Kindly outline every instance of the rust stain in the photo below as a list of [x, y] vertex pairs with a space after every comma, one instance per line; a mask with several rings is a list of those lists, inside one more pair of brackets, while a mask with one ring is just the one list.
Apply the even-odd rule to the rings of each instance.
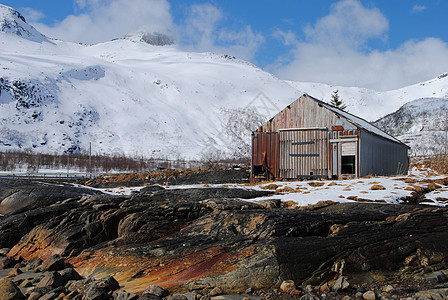
[[134, 293], [140, 293], [146, 289], [148, 285], [155, 284], [169, 289], [175, 291], [179, 285], [208, 276], [224, 274], [233, 271], [238, 268], [238, 262], [243, 259], [255, 254], [255, 246], [251, 246], [240, 251], [236, 250], [228, 251], [221, 247], [215, 247], [207, 249], [194, 249], [180, 257], [163, 256], [158, 258], [139, 257], [120, 254], [110, 248], [96, 251], [95, 253], [84, 253], [77, 257], [68, 260], [82, 276], [92, 276], [96, 278], [111, 275], [119, 282], [122, 289]]
[[266, 172], [267, 178], [264, 179], [268, 180], [278, 178], [279, 174], [279, 150], [280, 146], [279, 141], [279, 137], [278, 133], [274, 132], [261, 132], [255, 134], [252, 139], [252, 179], [260, 172]]
[[52, 245], [54, 232], [50, 230], [43, 229], [42, 227], [37, 227], [30, 232], [26, 241], [17, 243], [9, 252], [8, 255], [16, 257], [20, 256], [27, 260], [32, 259], [30, 258], [38, 257], [44, 260], [51, 256], [55, 254], [61, 254], [63, 251], [63, 249], [56, 246]]

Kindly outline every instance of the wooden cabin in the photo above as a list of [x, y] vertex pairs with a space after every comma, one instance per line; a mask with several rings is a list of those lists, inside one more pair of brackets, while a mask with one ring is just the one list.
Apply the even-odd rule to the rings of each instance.
[[408, 152], [409, 147], [397, 139], [386, 133], [365, 120], [308, 95], [304, 94], [255, 131], [252, 137], [252, 159], [251, 176], [252, 180], [256, 180], [316, 178], [344, 178], [361, 177], [369, 175], [398, 175], [407, 174], [409, 166]]

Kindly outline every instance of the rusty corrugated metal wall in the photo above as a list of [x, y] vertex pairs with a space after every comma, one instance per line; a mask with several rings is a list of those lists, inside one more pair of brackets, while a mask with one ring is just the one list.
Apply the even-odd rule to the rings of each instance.
[[279, 138], [279, 134], [276, 132], [265, 132], [263, 133], [255, 133], [252, 137], [252, 162], [251, 177], [254, 179], [263, 179], [268, 180], [275, 179], [279, 177], [279, 159], [280, 155]]
[[312, 129], [290, 129], [280, 130], [280, 159], [279, 174], [281, 178], [320, 178], [329, 176], [329, 143], [328, 138], [329, 134], [327, 128], [316, 128]]

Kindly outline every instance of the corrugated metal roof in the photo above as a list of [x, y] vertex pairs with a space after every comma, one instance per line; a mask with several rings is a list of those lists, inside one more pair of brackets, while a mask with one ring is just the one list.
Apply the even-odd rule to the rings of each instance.
[[363, 129], [371, 133], [376, 135], [404, 145], [409, 148], [411, 148], [399, 140], [383, 131], [375, 126], [369, 122], [363, 119], [352, 114], [342, 110], [332, 105], [322, 101], [307, 94], [304, 94], [317, 102], [324, 107], [338, 115], [342, 117], [360, 129]]

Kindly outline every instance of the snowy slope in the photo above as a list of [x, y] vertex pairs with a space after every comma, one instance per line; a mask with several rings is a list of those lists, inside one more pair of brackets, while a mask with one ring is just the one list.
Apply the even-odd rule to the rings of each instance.
[[330, 102], [332, 93], [336, 90], [339, 90], [338, 94], [347, 106], [347, 110], [351, 113], [361, 117], [369, 121], [375, 121], [397, 110], [406, 103], [413, 100], [423, 98], [448, 98], [448, 74], [444, 73], [434, 79], [399, 89], [390, 91], [380, 92], [363, 88], [353, 87], [332, 86], [319, 83], [293, 82], [288, 82], [294, 87], [299, 90], [304, 91], [313, 96], [326, 102]]
[[[91, 142], [94, 153], [123, 153], [134, 155], [192, 159], [219, 149], [230, 155], [243, 155], [250, 138], [248, 133], [275, 111], [285, 103], [291, 102], [301, 94], [286, 83], [248, 63], [229, 56], [211, 53], [188, 53], [179, 51], [174, 45], [154, 46], [147, 43], [148, 36], [143, 40], [131, 35], [126, 38], [95, 45], [81, 45], [52, 40], [25, 39], [9, 32], [0, 32], [0, 91], [0, 150], [33, 149], [40, 152], [87, 151]], [[252, 118], [252, 123], [247, 121], [248, 115]]]
[[414, 155], [423, 155], [443, 153], [447, 150], [448, 137], [447, 133], [448, 129], [448, 98], [424, 98], [408, 102], [395, 112], [390, 114], [374, 123], [375, 125], [387, 132], [397, 137], [410, 146]]
[[22, 37], [31, 41], [39, 42], [48, 41], [48, 39], [33, 27], [26, 23], [25, 19], [20, 13], [9, 7], [0, 4], [0, 31], [10, 34], [15, 35]]
[[31, 27], [19, 13], [5, 6], [0, 5], [0, 109], [0, 151], [32, 149], [37, 152], [55, 153], [88, 151], [91, 143], [93, 153], [120, 153], [147, 157], [197, 159], [218, 152], [226, 156], [241, 156], [247, 154], [251, 131], [296, 99], [305, 92], [328, 102], [333, 91], [338, 89], [340, 96], [347, 105], [350, 112], [372, 121], [391, 113], [407, 102], [418, 98], [429, 97], [448, 98], [448, 76], [442, 76], [430, 81], [394, 91], [380, 92], [365, 89], [328, 86], [324, 84], [289, 82], [283, 81], [249, 63], [224, 54], [184, 52], [180, 50], [169, 36], [141, 31], [113, 41], [94, 45], [75, 44], [47, 38]]

